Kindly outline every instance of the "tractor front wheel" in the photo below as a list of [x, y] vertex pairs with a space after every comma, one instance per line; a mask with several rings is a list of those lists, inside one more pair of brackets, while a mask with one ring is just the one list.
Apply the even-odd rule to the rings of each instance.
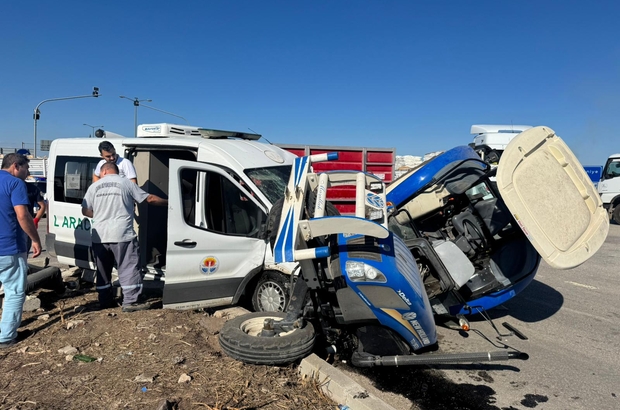
[[261, 335], [265, 319], [272, 319], [276, 322], [283, 320], [287, 314], [281, 312], [255, 312], [234, 318], [225, 323], [219, 335], [219, 341], [222, 348], [225, 353], [235, 359], [246, 363], [262, 365], [283, 365], [295, 362], [309, 355], [312, 351], [315, 341], [315, 333], [313, 325], [306, 321], [303, 328], [296, 328], [287, 332], [277, 332], [272, 335], [266, 336]]

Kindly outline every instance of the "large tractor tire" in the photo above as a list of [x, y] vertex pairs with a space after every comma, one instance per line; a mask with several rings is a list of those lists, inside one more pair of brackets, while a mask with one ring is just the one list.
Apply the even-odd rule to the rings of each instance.
[[[273, 250], [277, 234], [279, 228], [284, 201], [284, 198], [281, 198], [273, 204], [268, 216], [267, 227], [267, 238]], [[307, 193], [306, 197], [306, 201], [303, 218], [313, 218], [317, 195], [316, 196], [316, 189], [312, 192]], [[325, 216], [338, 216], [341, 214], [336, 207], [330, 202], [326, 202], [325, 211]]]
[[303, 328], [267, 337], [260, 336], [265, 318], [272, 318], [277, 321], [281, 320], [285, 317], [285, 313], [279, 312], [255, 312], [234, 318], [225, 323], [219, 335], [219, 342], [224, 352], [231, 357], [245, 363], [263, 365], [286, 365], [297, 361], [309, 355], [314, 347], [315, 337], [315, 331], [311, 323], [306, 321]]
[[[308, 218], [314, 218], [314, 212], [316, 204], [317, 196], [317, 189], [307, 195], [306, 202], [306, 208], [308, 212]], [[325, 216], [339, 216], [340, 214], [339, 210], [330, 202], [326, 200], [325, 207]]]

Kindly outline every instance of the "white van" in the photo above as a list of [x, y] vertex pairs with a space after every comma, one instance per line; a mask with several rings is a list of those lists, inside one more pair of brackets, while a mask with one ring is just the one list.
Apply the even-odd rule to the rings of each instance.
[[[133, 162], [137, 172], [138, 185], [148, 192], [170, 200], [168, 208], [154, 207], [144, 203], [136, 207], [136, 229], [140, 245], [140, 256], [145, 278], [163, 281], [163, 306], [167, 308], [190, 309], [235, 304], [243, 298], [251, 298], [254, 309], [266, 311], [282, 310], [287, 303], [290, 274], [295, 265], [276, 265], [265, 237], [267, 214], [272, 204], [284, 194], [295, 155], [276, 146], [258, 142], [260, 135], [207, 129], [162, 123], [138, 126], [137, 138], [105, 138], [114, 145], [118, 154]], [[98, 149], [101, 138], [54, 139], [49, 153], [47, 249], [54, 253], [59, 262], [92, 271], [96, 269], [91, 249], [90, 220], [81, 214], [81, 205], [84, 194], [92, 182], [93, 171], [101, 158]]]

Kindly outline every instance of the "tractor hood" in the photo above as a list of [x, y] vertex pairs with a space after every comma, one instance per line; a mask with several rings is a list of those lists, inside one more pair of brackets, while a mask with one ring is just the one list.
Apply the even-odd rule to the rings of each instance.
[[[462, 193], [471, 187], [472, 182], [474, 182], [484, 174], [489, 167], [481, 161], [480, 157], [470, 146], [458, 146], [439, 155], [411, 170], [388, 186], [386, 192], [386, 199], [391, 206], [398, 210], [421, 193], [425, 189], [446, 175], [451, 174], [452, 183], [446, 183]], [[461, 171], [456, 170], [460, 165], [464, 166]]]
[[498, 167], [496, 180], [499, 191], [505, 203], [525, 234], [541, 256], [553, 268], [567, 269], [580, 265], [596, 253], [606, 239], [609, 227], [609, 217], [595, 188], [583, 167], [565, 143], [549, 127], [535, 127], [521, 133], [511, 141], [502, 155]]

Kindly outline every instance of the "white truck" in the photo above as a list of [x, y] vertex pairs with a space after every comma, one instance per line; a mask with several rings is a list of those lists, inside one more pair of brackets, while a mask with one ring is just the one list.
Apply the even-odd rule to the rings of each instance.
[[608, 158], [601, 175], [601, 178], [598, 184], [598, 191], [600, 195], [604, 206], [608, 211], [612, 219], [615, 223], [620, 224], [620, 153], [612, 155]]
[[[138, 183], [145, 191], [169, 199], [169, 208], [154, 207], [144, 203], [136, 207], [135, 228], [139, 238], [141, 263], [146, 279], [159, 280], [163, 285], [163, 304], [165, 308], [191, 309], [240, 303], [242, 298], [251, 302], [253, 309], [263, 311], [282, 310], [288, 301], [291, 274], [296, 264], [275, 264], [271, 250], [266, 241], [266, 219], [272, 204], [282, 196], [290, 174], [295, 155], [276, 146], [259, 142], [260, 135], [162, 123], [139, 125], [136, 138], [119, 138], [117, 134], [105, 138], [113, 144], [118, 154], [132, 162], [137, 171]], [[95, 271], [91, 247], [91, 220], [81, 215], [81, 201], [92, 180], [93, 171], [101, 158], [98, 149], [101, 138], [69, 138], [53, 140], [49, 153], [47, 249], [57, 256], [59, 262]]]
[[470, 133], [474, 136], [474, 141], [470, 146], [480, 155], [483, 160], [486, 160], [488, 155], [497, 154], [497, 158], [490, 162], [496, 165], [506, 147], [513, 138], [520, 133], [533, 127], [528, 125], [498, 125], [479, 124], [472, 125]]

